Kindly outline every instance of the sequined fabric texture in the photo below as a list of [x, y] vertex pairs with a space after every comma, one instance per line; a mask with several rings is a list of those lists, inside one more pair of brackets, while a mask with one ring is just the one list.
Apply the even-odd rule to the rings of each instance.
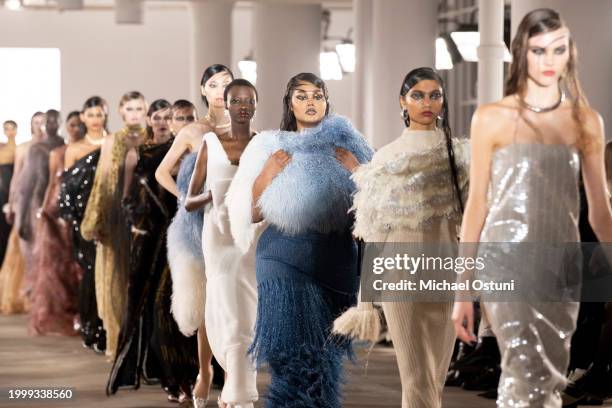
[[[501, 148], [494, 153], [492, 161], [489, 212], [481, 236], [481, 256], [489, 256], [486, 271], [481, 278], [492, 279], [506, 278], [525, 270], [534, 275], [541, 284], [565, 278], [558, 275], [567, 273], [567, 268], [556, 269], [546, 266], [546, 255], [537, 253], [538, 245], [533, 245], [533, 254], [527, 254], [523, 249], [517, 253], [495, 250], [485, 242], [512, 243], [563, 243], [578, 241], [579, 190], [578, 183], [580, 161], [577, 152], [571, 146], [530, 143], [516, 143]], [[579, 306], [574, 302], [557, 303], [530, 301], [526, 302], [485, 302], [484, 306], [498, 341], [502, 356], [502, 374], [498, 388], [497, 407], [561, 407], [560, 391], [566, 386], [565, 373], [568, 365], [571, 336], [574, 330]], [[572, 262], [573, 257], [563, 261]]]

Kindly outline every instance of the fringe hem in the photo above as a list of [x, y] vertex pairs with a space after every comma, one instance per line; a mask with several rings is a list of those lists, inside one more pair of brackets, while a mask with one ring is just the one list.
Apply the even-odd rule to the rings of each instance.
[[301, 407], [341, 407], [341, 386], [344, 381], [342, 363], [344, 354], [352, 358], [352, 351], [348, 338], [331, 333], [334, 317], [324, 297], [324, 289], [306, 277], [292, 274], [282, 278], [274, 278], [258, 283], [258, 309], [255, 338], [249, 352], [258, 366], [266, 364], [270, 367], [272, 379], [268, 392], [268, 407], [296, 408]]

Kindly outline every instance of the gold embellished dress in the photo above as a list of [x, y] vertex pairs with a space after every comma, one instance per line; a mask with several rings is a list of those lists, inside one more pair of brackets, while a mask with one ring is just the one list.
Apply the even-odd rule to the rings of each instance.
[[[17, 221], [19, 217], [15, 214], [15, 221], [12, 226], [8, 241], [5, 255], [0, 270], [0, 313], [5, 314], [14, 314], [26, 312], [29, 308], [25, 294], [21, 290], [26, 268], [26, 261], [21, 249]], [[22, 172], [25, 158], [33, 142], [29, 141], [21, 144], [16, 148], [14, 172], [9, 187], [9, 196], [8, 203], [14, 210], [18, 210], [18, 203], [20, 199], [19, 178]], [[17, 165], [21, 160], [21, 166]]]
[[136, 138], [130, 135], [130, 130], [126, 127], [109, 137], [103, 146], [100, 161], [96, 173], [92, 190], [81, 226], [82, 235], [87, 240], [96, 240], [95, 282], [98, 312], [106, 331], [107, 341], [106, 355], [113, 359], [116, 352], [126, 294], [127, 263], [117, 258], [116, 247], [113, 243], [114, 236], [119, 228], [127, 228], [127, 223], [120, 224], [116, 222], [121, 210], [121, 197], [123, 190], [123, 169], [127, 152], [135, 142], [139, 144], [143, 142], [146, 136], [145, 129], [139, 129], [140, 136]]

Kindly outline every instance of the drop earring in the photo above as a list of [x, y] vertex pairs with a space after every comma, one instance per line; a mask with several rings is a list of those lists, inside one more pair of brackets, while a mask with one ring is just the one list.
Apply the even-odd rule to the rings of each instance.
[[436, 118], [436, 127], [441, 130], [443, 122], [443, 117], [439, 115]]
[[410, 125], [410, 119], [408, 113], [406, 109], [404, 109], [401, 113], [401, 115], [407, 127]]

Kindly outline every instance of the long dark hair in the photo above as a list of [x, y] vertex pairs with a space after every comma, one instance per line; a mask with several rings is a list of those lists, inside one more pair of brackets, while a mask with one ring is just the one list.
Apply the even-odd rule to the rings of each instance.
[[[443, 131], [445, 136], [450, 168], [452, 177], [453, 187], [461, 213], [463, 213], [464, 207], [460, 186], [459, 187], [458, 172], [452, 142], [452, 132], [450, 126], [448, 103], [446, 94], [446, 90], [444, 82], [440, 75], [434, 69], [427, 67], [421, 67], [410, 71], [404, 78], [400, 91], [400, 98], [404, 98], [410, 89], [419, 82], [425, 80], [434, 80], [442, 87], [443, 99], [442, 110], [441, 114], [442, 118], [440, 126]], [[404, 111], [404, 122], [407, 128], [411, 122], [406, 110]]]
[[[528, 40], [537, 35], [557, 30], [567, 26], [558, 12], [548, 8], [541, 8], [532, 11], [525, 15], [518, 26], [516, 34], [511, 44], [512, 62], [510, 66], [505, 86], [505, 96], [516, 94], [520, 97], [524, 96], [527, 88], [528, 68], [527, 53], [529, 49]], [[586, 145], [586, 131], [582, 125], [583, 121], [581, 113], [581, 107], [589, 105], [584, 95], [578, 76], [577, 64], [578, 60], [577, 48], [573, 39], [570, 34], [569, 43], [569, 59], [567, 63], [566, 70], [559, 81], [560, 88], [566, 93], [572, 104], [572, 116], [578, 127], [580, 134], [579, 144], [583, 149]]]
[[[172, 106], [167, 100], [163, 99], [158, 99], [151, 103], [146, 115], [149, 119], [157, 111], [168, 108], [172, 108]], [[154, 135], [153, 136], [153, 131], [152, 127], [147, 124], [146, 131], [148, 140], [152, 140]]]
[[[82, 108], [81, 113], [84, 113], [87, 109], [95, 107], [101, 107], [105, 115], [105, 118], [103, 127], [106, 132], [108, 132], [107, 126], [108, 120], [108, 105], [105, 99], [99, 96], [92, 96], [85, 101]], [[82, 121], [80, 125], [81, 129], [81, 133], [86, 136], [87, 130], [85, 125]]]
[[296, 88], [300, 83], [305, 82], [312, 84], [322, 90], [327, 103], [325, 115], [328, 116], [330, 109], [330, 104], [328, 98], [328, 91], [325, 82], [315, 74], [311, 73], [300, 73], [291, 78], [287, 84], [286, 91], [283, 100], [283, 115], [280, 126], [280, 130], [293, 131], [297, 131], [297, 122], [294, 114], [291, 108], [291, 101], [293, 93]]
[[[204, 70], [201, 80], [201, 86], [204, 87], [207, 81], [213, 76], [219, 73], [223, 72], [227, 72], [230, 76], [233, 81], [234, 76], [231, 70], [226, 66], [222, 64], [213, 64]], [[209, 103], [207, 99], [203, 93], [201, 96], [203, 101], [207, 108], [209, 107]]]

